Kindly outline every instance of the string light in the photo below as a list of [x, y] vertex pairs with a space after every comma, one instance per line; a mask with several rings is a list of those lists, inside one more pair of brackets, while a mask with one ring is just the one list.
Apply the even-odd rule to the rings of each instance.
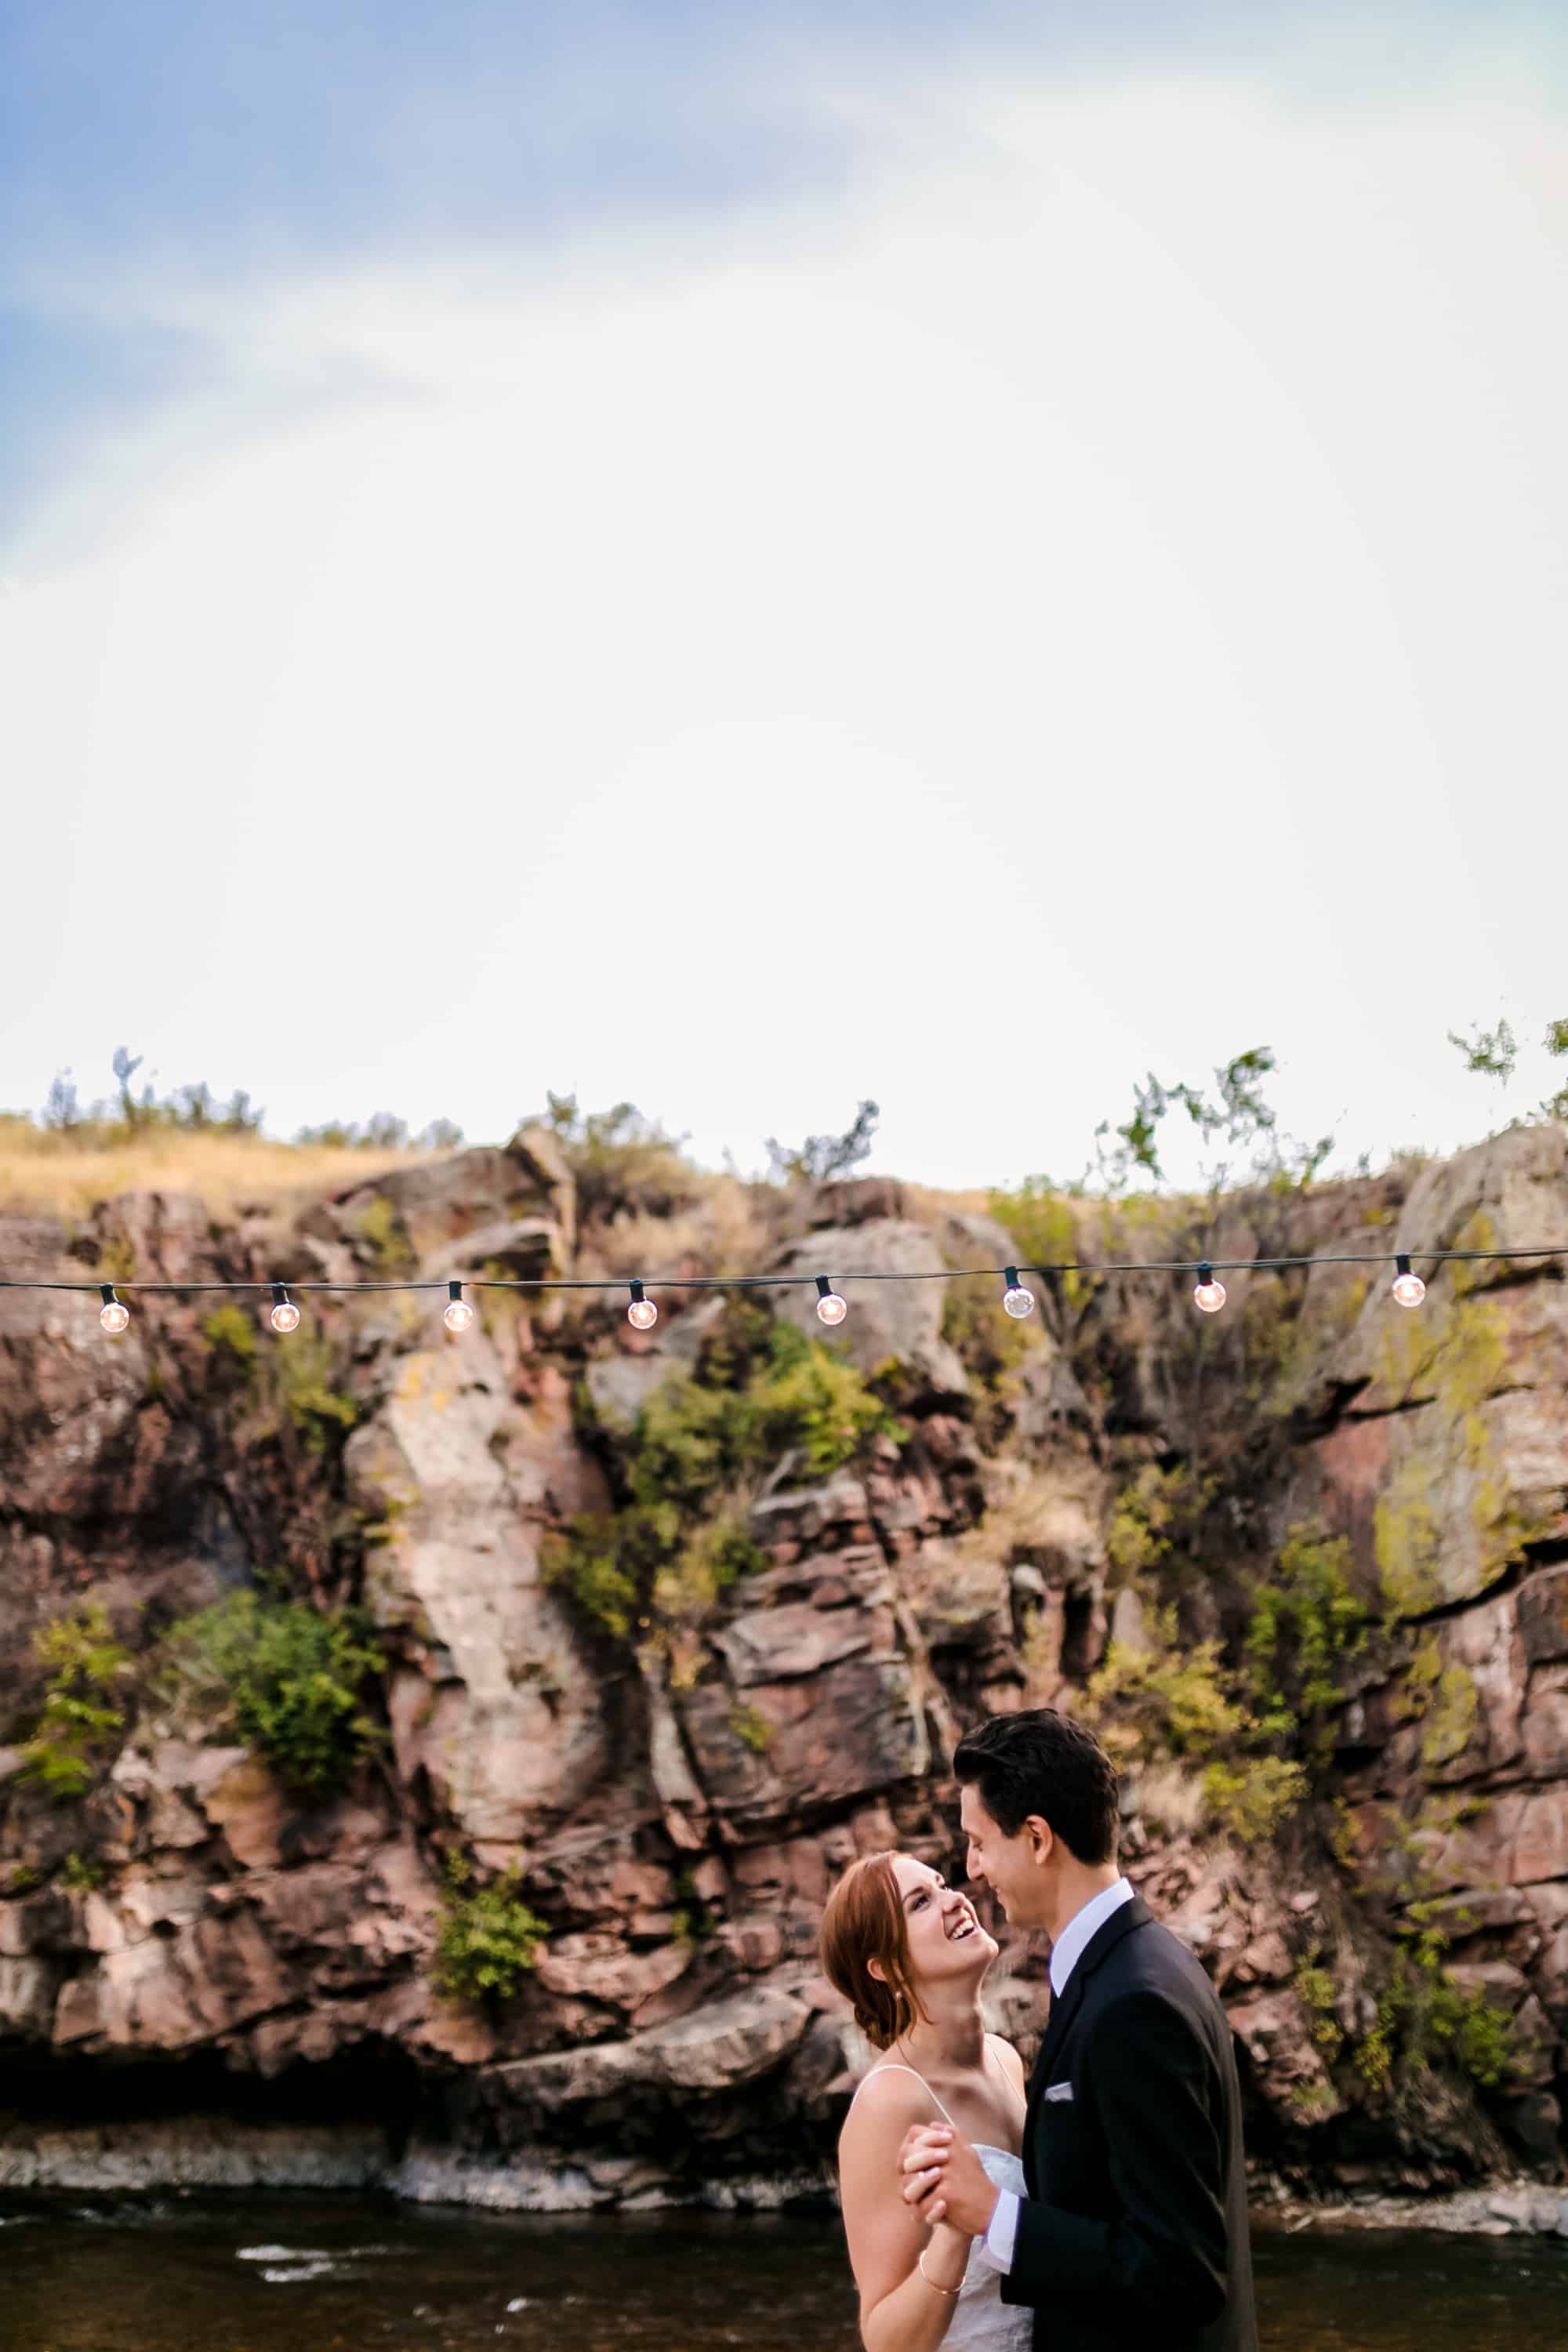
[[1393, 1298], [1404, 1307], [1412, 1308], [1419, 1306], [1426, 1295], [1426, 1285], [1423, 1279], [1412, 1271], [1409, 1255], [1400, 1254], [1396, 1258], [1395, 1276], [1391, 1286]]
[[1215, 1277], [1212, 1265], [1205, 1260], [1198, 1265], [1198, 1282], [1193, 1292], [1194, 1304], [1204, 1313], [1216, 1313], [1225, 1306], [1227, 1295], [1224, 1285]]
[[816, 1278], [818, 1294], [816, 1307], [817, 1316], [825, 1325], [835, 1327], [843, 1322], [847, 1311], [847, 1301], [831, 1288], [828, 1277], [819, 1275]]
[[[1067, 1262], [1025, 1266], [863, 1271], [857, 1281], [1005, 1280], [1004, 1309], [1021, 1318], [1037, 1303], [1020, 1276], [1124, 1278], [1133, 1276], [1198, 1275], [1193, 1300], [1202, 1312], [1218, 1312], [1226, 1296], [1211, 1261]], [[149, 1281], [63, 1281], [0, 1275], [0, 1290], [98, 1294], [104, 1331], [118, 1336], [129, 1327], [130, 1311], [117, 1294], [122, 1288], [183, 1296], [271, 1291], [271, 1327], [281, 1335], [297, 1330], [301, 1318], [287, 1286], [275, 1280]], [[599, 1294], [623, 1289], [622, 1281], [604, 1277], [484, 1277], [351, 1282], [309, 1282], [292, 1286], [330, 1296], [373, 1292], [447, 1292], [449, 1328], [471, 1328], [472, 1307], [462, 1295], [465, 1289]], [[1427, 1288], [1405, 1253], [1352, 1251], [1223, 1261], [1241, 1271], [1308, 1273], [1330, 1265], [1395, 1266], [1391, 1296], [1402, 1307], [1415, 1307]], [[824, 1320], [840, 1320], [847, 1307], [823, 1276], [753, 1273], [742, 1275], [690, 1275], [681, 1278], [682, 1289], [758, 1292], [816, 1283], [818, 1307], [840, 1310]], [[1520, 1247], [1422, 1251], [1429, 1265], [1452, 1263], [1511, 1265], [1552, 1260], [1568, 1264], [1568, 1243]], [[658, 1311], [639, 1280], [632, 1280], [628, 1318], [639, 1331], [653, 1328]]]
[[1005, 1286], [1002, 1302], [1005, 1311], [1015, 1319], [1022, 1319], [1033, 1312], [1036, 1303], [1032, 1292], [1019, 1282], [1018, 1272], [1016, 1267], [1007, 1267], [1005, 1272]]

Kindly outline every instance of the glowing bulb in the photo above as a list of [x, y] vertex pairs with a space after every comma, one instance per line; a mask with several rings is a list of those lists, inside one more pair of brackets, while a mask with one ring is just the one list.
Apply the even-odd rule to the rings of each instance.
[[817, 1291], [816, 1312], [820, 1320], [826, 1325], [835, 1327], [843, 1322], [847, 1310], [846, 1299], [832, 1290], [827, 1276], [820, 1276], [816, 1277]]
[[1032, 1292], [1020, 1284], [1016, 1268], [1009, 1266], [1005, 1271], [1006, 1285], [1003, 1301], [1004, 1309], [1012, 1318], [1021, 1319], [1032, 1313], [1036, 1304]]
[[1396, 1257], [1396, 1274], [1392, 1286], [1392, 1295], [1396, 1302], [1409, 1309], [1420, 1305], [1426, 1294], [1425, 1281], [1411, 1270], [1409, 1256], [1402, 1254]]
[[279, 1335], [289, 1335], [298, 1328], [300, 1321], [300, 1309], [289, 1299], [286, 1288], [280, 1285], [273, 1285], [274, 1302], [269, 1318], [272, 1329]]
[[631, 1302], [627, 1310], [627, 1319], [635, 1328], [645, 1331], [652, 1328], [658, 1318], [658, 1307], [644, 1296], [643, 1286], [639, 1280], [631, 1283]]
[[1199, 1280], [1193, 1293], [1194, 1303], [1201, 1311], [1211, 1314], [1218, 1312], [1226, 1304], [1226, 1293], [1224, 1286], [1215, 1276], [1211, 1265], [1205, 1262], [1198, 1267]]
[[120, 1336], [127, 1329], [130, 1319], [129, 1309], [116, 1297], [112, 1286], [101, 1286], [102, 1305], [100, 1317], [101, 1328], [110, 1336]]
[[443, 1318], [446, 1328], [456, 1335], [469, 1330], [475, 1319], [475, 1311], [472, 1306], [464, 1300], [461, 1294], [462, 1286], [459, 1281], [450, 1280], [448, 1284], [448, 1303], [444, 1311]]

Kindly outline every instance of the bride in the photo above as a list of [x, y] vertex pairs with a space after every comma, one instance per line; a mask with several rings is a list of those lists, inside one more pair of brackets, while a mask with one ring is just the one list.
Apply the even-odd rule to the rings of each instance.
[[857, 2024], [882, 2056], [858, 2085], [839, 2144], [841, 2200], [866, 2352], [1023, 2352], [1031, 2337], [1033, 2313], [1000, 2301], [1000, 2276], [980, 2244], [943, 2222], [929, 2229], [903, 2197], [899, 2154], [910, 2126], [944, 2119], [973, 2144], [988, 2178], [999, 2187], [1022, 2194], [1025, 2184], [1020, 2156], [1026, 2104], [1023, 2065], [1010, 2045], [984, 2029], [979, 1991], [998, 1950], [964, 1895], [912, 1856], [886, 1853], [858, 1859], [835, 1888], [822, 1920], [821, 1957], [827, 1978], [853, 2006]]

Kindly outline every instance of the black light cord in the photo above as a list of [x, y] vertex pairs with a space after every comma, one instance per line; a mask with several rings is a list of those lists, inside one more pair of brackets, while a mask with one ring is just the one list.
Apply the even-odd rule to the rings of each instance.
[[[1211, 1260], [1084, 1262], [1072, 1261], [992, 1267], [866, 1271], [838, 1277], [852, 1282], [1003, 1279], [1023, 1273], [1042, 1276], [1263, 1272], [1338, 1265], [1399, 1265], [1415, 1257], [1428, 1265], [1568, 1258], [1568, 1244], [1485, 1250], [1388, 1251]], [[826, 1276], [812, 1274], [670, 1276], [657, 1279], [467, 1276], [458, 1278], [463, 1290], [574, 1291], [640, 1294], [643, 1289], [674, 1290], [816, 1286], [820, 1294]], [[285, 1286], [273, 1278], [190, 1283], [127, 1279], [106, 1285], [100, 1277], [75, 1283], [0, 1276], [0, 1288], [81, 1294], [106, 1290], [182, 1294], [264, 1292], [277, 1296]], [[353, 1295], [357, 1292], [393, 1293], [452, 1292], [452, 1276], [391, 1282], [288, 1282], [289, 1294]]]

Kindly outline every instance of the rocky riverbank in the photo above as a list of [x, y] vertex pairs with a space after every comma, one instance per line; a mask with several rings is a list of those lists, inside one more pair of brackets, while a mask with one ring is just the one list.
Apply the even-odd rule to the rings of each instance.
[[[106, 1342], [91, 1299], [0, 1293], [0, 2040], [12, 2115], [0, 2132], [0, 2186], [229, 2185], [394, 2185], [401, 2194], [641, 2203], [819, 2181], [861, 2055], [814, 1962], [815, 1925], [835, 1870], [878, 1844], [954, 1859], [945, 1754], [977, 1712], [1044, 1701], [1089, 1707], [1127, 1757], [1129, 1869], [1211, 1969], [1238, 2037], [1259, 2168], [1291, 2190], [1446, 2196], [1516, 2175], [1560, 2177], [1568, 1967], [1568, 1309], [1559, 1258], [1442, 1269], [1412, 1317], [1346, 1251], [1535, 1247], [1568, 1232], [1568, 1146], [1542, 1126], [1417, 1171], [1204, 1204], [999, 1203], [1007, 1223], [878, 1181], [791, 1192], [576, 1160], [547, 1131], [391, 1172], [331, 1198], [219, 1217], [177, 1193], [127, 1195], [72, 1226], [37, 1213], [0, 1218], [5, 1269], [47, 1279], [361, 1281], [555, 1273], [668, 1280], [657, 1329], [639, 1335], [613, 1299], [484, 1297], [480, 1326], [450, 1339], [423, 1299], [310, 1300], [306, 1328], [279, 1342], [248, 1307], [139, 1293], [130, 1333]], [[378, 1739], [345, 1786], [300, 1794], [224, 1711], [170, 1691], [169, 1626], [258, 1581], [371, 1625]], [[1234, 1276], [1224, 1317], [1196, 1317], [1180, 1284], [1052, 1277], [1026, 1325], [952, 1270], [1034, 1259], [1196, 1254], [1310, 1256], [1307, 1271]], [[51, 1670], [34, 1636], [90, 1607], [129, 1659], [80, 1786], [49, 1787], [37, 1767]], [[438, 1965], [454, 1860], [527, 1904], [527, 1952], [504, 1997], [456, 1990]], [[852, 1310], [830, 1353], [804, 1291], [724, 1301], [679, 1285], [714, 1265], [830, 1272]], [[1042, 1956], [1010, 1947], [994, 1990], [997, 2021], [1028, 2047], [1041, 2004]], [[176, 2124], [182, 2079], [205, 2114], [246, 2121]]]

